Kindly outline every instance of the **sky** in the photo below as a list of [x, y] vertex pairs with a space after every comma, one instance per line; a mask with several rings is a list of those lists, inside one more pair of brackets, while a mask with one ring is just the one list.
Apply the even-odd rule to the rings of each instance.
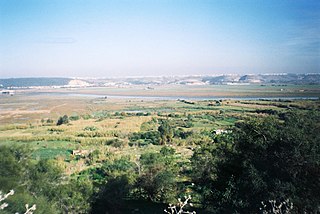
[[320, 0], [314, 0], [0, 0], [0, 78], [19, 77], [108, 77], [131, 76], [197, 75], [272, 73], [320, 73]]

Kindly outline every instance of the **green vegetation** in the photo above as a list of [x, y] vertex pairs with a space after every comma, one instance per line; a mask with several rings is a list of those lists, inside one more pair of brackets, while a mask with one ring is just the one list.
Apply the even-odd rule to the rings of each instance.
[[[319, 213], [319, 177], [320, 149], [319, 145], [320, 115], [320, 100], [205, 100], [201, 101], [119, 100], [73, 98], [72, 102], [61, 98], [64, 103], [51, 112], [43, 110], [36, 116], [26, 123], [23, 121], [19, 123], [6, 122], [0, 125], [0, 190], [5, 193], [14, 188], [15, 194], [6, 200], [9, 205], [5, 212], [23, 212], [25, 203], [37, 205], [36, 213], [130, 213], [134, 211], [142, 213], [160, 213], [171, 204], [179, 204], [178, 198], [188, 197], [194, 207], [183, 207], [198, 213], [259, 213], [263, 203], [273, 199], [280, 203], [289, 199], [293, 204], [293, 213]], [[26, 104], [15, 111], [24, 114], [30, 114], [26, 109], [30, 104]], [[52, 109], [51, 98], [44, 101]], [[80, 106], [73, 106], [74, 102]]]
[[282, 120], [275, 117], [269, 117], [262, 119], [251, 119], [248, 121], [239, 123], [232, 129], [232, 133], [224, 136], [220, 136], [214, 139], [214, 143], [204, 145], [200, 148], [195, 150], [192, 159], [194, 181], [199, 188], [197, 190], [202, 198], [201, 200], [208, 208], [220, 213], [238, 212], [241, 213], [253, 213], [258, 211], [262, 201], [266, 201], [273, 199], [281, 202], [289, 199], [295, 206], [294, 211], [298, 213], [316, 213], [319, 208], [319, 203], [320, 199], [317, 193], [320, 187], [318, 180], [319, 176], [319, 136], [317, 133], [320, 127], [320, 116], [319, 112], [310, 112], [307, 113], [287, 112]]
[[65, 116], [59, 118], [57, 122], [57, 124], [58, 126], [64, 124], [68, 124], [69, 123], [69, 119], [67, 115], [63, 115]]
[[64, 180], [62, 170], [54, 160], [46, 160], [34, 161], [30, 158], [31, 152], [27, 147], [19, 147], [13, 146], [9, 147], [5, 146], [1, 146], [0, 153], [0, 163], [1, 167], [0, 172], [0, 177], [1, 189], [5, 192], [15, 188], [15, 194], [6, 201], [9, 205], [6, 211], [10, 213], [17, 212], [23, 212], [25, 209], [23, 204], [36, 204], [38, 213], [54, 213], [58, 210], [65, 213], [70, 213], [69, 211], [76, 213], [85, 213], [90, 209], [88, 198], [92, 193], [92, 186], [87, 182], [82, 182], [72, 179]]
[[173, 132], [172, 128], [167, 120], [162, 120], [160, 125], [158, 129], [158, 131], [161, 137], [160, 144], [166, 144], [171, 143], [173, 136]]

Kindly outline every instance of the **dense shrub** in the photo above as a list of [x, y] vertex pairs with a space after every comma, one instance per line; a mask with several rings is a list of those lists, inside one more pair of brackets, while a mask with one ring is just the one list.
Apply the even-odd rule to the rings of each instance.
[[179, 129], [174, 129], [174, 137], [181, 138], [181, 139], [185, 139], [193, 135], [193, 131], [185, 131], [181, 128], [177, 128]]
[[160, 135], [158, 131], [150, 131], [146, 132], [139, 132], [133, 133], [129, 136], [129, 140], [132, 142], [135, 142], [139, 140], [142, 140], [146, 142], [151, 143], [155, 145], [158, 145], [160, 141]]
[[153, 201], [168, 202], [173, 202], [177, 195], [177, 180], [179, 171], [177, 167], [177, 163], [175, 157], [175, 150], [171, 148], [167, 147], [163, 147], [160, 151], [160, 153], [151, 152], [142, 154], [140, 158], [140, 162], [142, 166], [142, 170], [137, 180], [136, 186], [140, 197]]
[[192, 158], [194, 180], [203, 199], [203, 204], [221, 213], [257, 213], [262, 201], [267, 201], [271, 200], [284, 201], [288, 199], [294, 203], [294, 212], [299, 213], [315, 213], [319, 212], [320, 203], [320, 196], [318, 193], [320, 189], [320, 184], [319, 180], [320, 174], [320, 143], [320, 136], [317, 131], [320, 130], [320, 116], [319, 112], [309, 112], [309, 114], [291, 112], [284, 115], [283, 122], [274, 117], [270, 117], [261, 119], [252, 119], [246, 122], [238, 123], [229, 136], [213, 144], [203, 145], [196, 150]]
[[68, 124], [69, 123], [69, 119], [67, 115], [63, 115], [65, 116], [60, 117], [57, 122], [57, 125]]

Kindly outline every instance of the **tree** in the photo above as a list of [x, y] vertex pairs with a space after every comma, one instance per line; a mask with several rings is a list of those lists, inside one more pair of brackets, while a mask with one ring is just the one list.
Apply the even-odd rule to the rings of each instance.
[[25, 192], [19, 192], [21, 193], [16, 193], [11, 197], [10, 197], [5, 201], [9, 204], [5, 211], [9, 213], [25, 213], [26, 211], [26, 204], [27, 204], [31, 205], [29, 206], [36, 205], [36, 209], [34, 212], [35, 214], [38, 213], [44, 213], [53, 214], [57, 213], [56, 211], [56, 207], [51, 203], [45, 197], [41, 196], [36, 198], [29, 193]]
[[110, 177], [104, 186], [102, 186], [98, 195], [98, 196], [94, 202], [91, 213], [121, 213], [120, 211], [122, 207], [123, 207], [125, 203], [124, 198], [128, 196], [130, 191], [132, 188], [132, 184], [130, 178], [130, 176], [126, 174], [115, 177], [111, 178]]
[[94, 192], [92, 183], [88, 180], [80, 179], [73, 179], [68, 182], [68, 183], [60, 185], [57, 188], [57, 197], [55, 201], [61, 212], [66, 213], [72, 213], [76, 214], [81, 213], [88, 213], [91, 208], [92, 197]]
[[31, 155], [31, 151], [26, 147], [21, 147], [13, 146], [9, 147], [5, 146], [0, 146], [0, 178], [1, 190], [5, 191], [5, 192], [16, 188], [16, 186], [20, 186], [25, 180], [25, 174], [27, 173], [26, 169], [29, 164], [30, 164], [29, 157]]
[[57, 125], [68, 124], [69, 123], [69, 119], [67, 115], [65, 115], [61, 117], [60, 116], [57, 122]]
[[95, 199], [92, 208], [92, 213], [107, 213], [105, 212], [115, 213], [120, 212], [122, 206], [123, 207], [125, 203], [124, 199], [129, 196], [131, 190], [132, 190], [137, 178], [137, 172], [136, 165], [130, 161], [128, 157], [122, 157], [119, 159], [117, 159], [112, 162], [110, 161], [105, 162], [102, 167], [100, 172], [97, 173], [104, 175], [104, 180], [100, 184], [100, 189], [99, 193]]
[[173, 130], [171, 126], [170, 125], [168, 120], [162, 120], [160, 126], [159, 125], [158, 130], [160, 133], [160, 144], [166, 144], [171, 142], [173, 137]]
[[226, 213], [232, 212], [247, 213], [257, 213], [262, 201], [276, 200], [281, 201], [288, 199], [294, 203], [294, 211], [298, 213], [315, 213], [319, 211], [320, 203], [320, 197], [318, 193], [320, 190], [320, 184], [319, 180], [320, 176], [320, 137], [318, 133], [320, 129], [320, 116], [319, 112], [312, 112], [304, 113], [290, 112], [285, 115], [283, 122], [275, 117], [271, 117], [260, 119], [252, 119], [243, 123], [238, 123], [233, 130], [230, 138], [225, 138], [226, 142], [219, 145], [204, 146], [196, 151], [192, 159], [195, 181], [200, 186], [198, 190], [201, 194], [205, 196], [203, 203], [207, 202], [213, 209]]
[[87, 181], [70, 181], [62, 179], [62, 171], [56, 164], [54, 160], [41, 160], [39, 161], [31, 160], [31, 151], [26, 147], [20, 147], [12, 146], [10, 147], [0, 146], [0, 178], [1, 190], [6, 191], [13, 189], [15, 190], [15, 194], [6, 201], [9, 205], [5, 210], [5, 212], [13, 213], [15, 212], [24, 213], [26, 209], [25, 204], [36, 204], [37, 208], [36, 213], [46, 213], [50, 214], [63, 212], [68, 213], [87, 213], [90, 207], [91, 199], [93, 193], [91, 183]]
[[175, 154], [175, 150], [167, 147], [163, 147], [160, 152], [161, 153], [150, 152], [142, 154], [140, 160], [142, 167], [141, 174], [137, 181], [136, 185], [140, 193], [140, 197], [145, 198], [152, 201], [165, 202], [170, 202], [174, 201], [177, 193], [177, 186], [178, 168], [176, 162]]
[[50, 160], [44, 160], [41, 160], [35, 164], [30, 166], [30, 168], [28, 174], [28, 182], [27, 189], [36, 196], [44, 195], [45, 196], [50, 200], [55, 200], [53, 199], [59, 198], [57, 190], [57, 187], [60, 183], [62, 179], [62, 169], [56, 165], [54, 161]]
[[[48, 182], [44, 181], [45, 173], [43, 170], [52, 170], [48, 167], [42, 167], [42, 170], [36, 170], [38, 163], [34, 164], [31, 160], [31, 150], [27, 147], [23, 147], [13, 146], [9, 147], [1, 146], [0, 149], [0, 178], [1, 190], [7, 191], [10, 189], [14, 189], [16, 193], [5, 201], [10, 205], [6, 208], [6, 212], [13, 213], [18, 212], [23, 214], [26, 210], [25, 204], [37, 204], [37, 212], [42, 213], [55, 213], [54, 205], [47, 196], [47, 190], [43, 187], [47, 186]], [[38, 176], [32, 176], [36, 174]], [[53, 175], [47, 175], [51, 177]]]
[[151, 143], [155, 145], [158, 145], [160, 141], [160, 135], [158, 131], [148, 131], [144, 132], [137, 132], [133, 133], [129, 136], [129, 140], [132, 142], [136, 142], [140, 140], [144, 141], [146, 143]]

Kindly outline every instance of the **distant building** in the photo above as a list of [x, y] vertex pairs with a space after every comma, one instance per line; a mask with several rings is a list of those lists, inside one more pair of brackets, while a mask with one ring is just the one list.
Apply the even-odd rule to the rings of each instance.
[[77, 156], [87, 156], [85, 155], [89, 154], [89, 150], [72, 150], [72, 155]]
[[227, 130], [217, 129], [216, 128], [215, 132], [217, 135], [225, 133], [229, 132]]

